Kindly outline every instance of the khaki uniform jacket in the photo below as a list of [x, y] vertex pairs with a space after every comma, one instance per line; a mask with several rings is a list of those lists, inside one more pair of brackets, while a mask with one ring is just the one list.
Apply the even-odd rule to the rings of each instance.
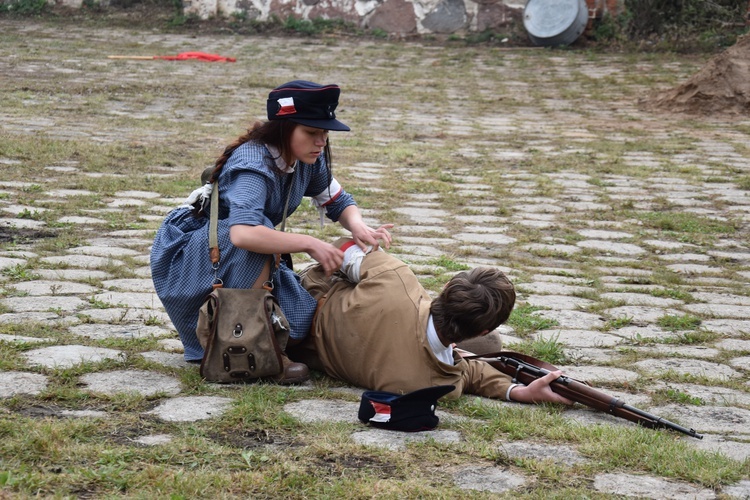
[[442, 385], [455, 385], [456, 389], [445, 397], [456, 398], [465, 393], [504, 399], [511, 382], [510, 378], [484, 362], [463, 359], [454, 353], [455, 365], [449, 365], [438, 361], [429, 344], [426, 334], [431, 300], [427, 292], [406, 264], [384, 252], [378, 251], [369, 254], [364, 258], [360, 269], [361, 281], [355, 285], [347, 281], [332, 282], [325, 278], [321, 266], [315, 266], [303, 272], [303, 286], [320, 301], [311, 333], [314, 348], [326, 372], [331, 376], [368, 389], [405, 393], [428, 387]]

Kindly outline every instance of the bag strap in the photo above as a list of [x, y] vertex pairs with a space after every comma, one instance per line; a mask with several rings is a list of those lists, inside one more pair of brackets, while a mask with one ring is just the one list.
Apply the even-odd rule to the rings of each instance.
[[[283, 216], [280, 228], [281, 233], [285, 231], [285, 224], [287, 216], [291, 192], [294, 183], [296, 172], [299, 167], [299, 162], [295, 162], [295, 168], [292, 172], [292, 175], [290, 180], [286, 199], [284, 207]], [[287, 267], [291, 270], [293, 270], [293, 263], [291, 255], [287, 253], [282, 255], [277, 253], [276, 264], [276, 268], [278, 268], [281, 259], [283, 259]]]
[[[218, 276], [218, 272], [220, 261], [220, 251], [218, 243], [218, 223], [219, 201], [219, 184], [218, 179], [213, 182], [213, 188], [211, 194], [208, 241], [209, 249], [209, 255], [214, 273], [214, 280], [212, 285], [214, 289], [223, 287], [223, 282]], [[273, 289], [273, 277], [270, 270], [268, 279], [264, 281], [262, 280], [265, 270], [271, 266], [265, 263], [258, 278], [251, 288], [264, 288], [270, 291]], [[281, 227], [281, 231], [284, 232], [290, 198], [296, 172], [296, 168], [292, 173], [292, 175], [285, 202]], [[279, 267], [281, 256], [280, 254], [272, 254], [271, 259], [275, 265], [273, 272], [274, 275]], [[261, 282], [262, 286], [258, 286]]]

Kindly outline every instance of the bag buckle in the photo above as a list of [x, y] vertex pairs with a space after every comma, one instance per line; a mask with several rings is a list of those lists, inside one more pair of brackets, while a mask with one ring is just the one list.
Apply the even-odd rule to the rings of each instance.
[[236, 338], [242, 337], [243, 333], [242, 325], [238, 322], [235, 326], [233, 332], [232, 330], [232, 335]]

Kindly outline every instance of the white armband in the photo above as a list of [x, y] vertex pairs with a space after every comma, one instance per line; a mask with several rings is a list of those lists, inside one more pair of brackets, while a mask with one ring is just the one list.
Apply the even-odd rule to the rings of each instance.
[[337, 198], [343, 190], [342, 186], [338, 182], [334, 177], [332, 179], [328, 187], [322, 192], [312, 198], [312, 205], [319, 211], [321, 229], [324, 225], [325, 219], [325, 206], [329, 204]]
[[342, 187], [335, 178], [332, 178], [330, 184], [320, 193], [312, 198], [312, 204], [316, 207], [323, 207], [327, 205], [336, 199], [340, 195], [343, 190]]

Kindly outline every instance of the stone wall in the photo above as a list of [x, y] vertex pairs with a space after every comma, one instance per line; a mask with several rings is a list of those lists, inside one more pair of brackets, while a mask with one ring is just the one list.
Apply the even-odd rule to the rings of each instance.
[[211, 17], [239, 13], [248, 18], [263, 21], [274, 15], [281, 19], [291, 16], [301, 19], [327, 18], [345, 20], [363, 28], [378, 29], [394, 34], [454, 33], [464, 31], [480, 31], [504, 26], [521, 20], [523, 4], [507, 4], [498, 0], [293, 0], [182, 0], [186, 16], [192, 14], [204, 19]]
[[[388, 33], [404, 35], [413, 34], [448, 34], [467, 31], [478, 32], [501, 29], [513, 24], [521, 23], [526, 0], [183, 0], [185, 15], [193, 14], [203, 19], [212, 17], [240, 13], [248, 18], [263, 21], [274, 15], [281, 19], [291, 16], [301, 19], [325, 18], [330, 19], [340, 19], [354, 23], [363, 28], [380, 29]], [[618, 0], [587, 0], [591, 18], [599, 17], [603, 12], [613, 12], [617, 10]]]
[[[339, 19], [353, 23], [362, 28], [382, 30], [387, 33], [398, 35], [427, 34], [447, 34], [469, 32], [498, 31], [521, 24], [526, 0], [183, 0], [184, 14], [206, 19], [222, 16], [240, 15], [248, 19], [267, 21], [272, 15], [284, 20], [290, 16], [300, 19]], [[621, 0], [586, 0], [591, 20], [606, 12], [615, 12]], [[83, 0], [49, 0], [56, 3], [76, 8], [82, 6]], [[106, 6], [110, 0], [100, 0], [101, 6]]]

